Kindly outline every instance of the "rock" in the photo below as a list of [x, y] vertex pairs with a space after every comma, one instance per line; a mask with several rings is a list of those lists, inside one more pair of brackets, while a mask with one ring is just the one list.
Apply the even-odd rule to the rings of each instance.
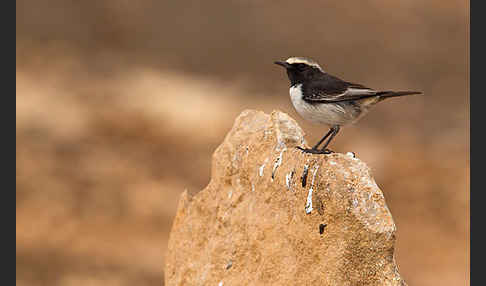
[[394, 259], [395, 225], [382, 193], [371, 176], [369, 168], [352, 153], [322, 155], [304, 154], [294, 146], [306, 146], [302, 130], [294, 120], [284, 113], [275, 110], [271, 115], [247, 109], [236, 120], [232, 129], [213, 155], [211, 180], [207, 187], [192, 197], [185, 191], [181, 197], [170, 235], [166, 260], [165, 285], [407, 285], [400, 276]]

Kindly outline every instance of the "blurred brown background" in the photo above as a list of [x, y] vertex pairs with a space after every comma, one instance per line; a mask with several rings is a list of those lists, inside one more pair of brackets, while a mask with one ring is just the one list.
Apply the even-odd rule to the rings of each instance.
[[426, 95], [390, 100], [379, 105], [355, 127], [344, 127], [331, 147], [338, 152], [353, 151], [369, 165], [386, 198], [398, 228], [396, 258], [402, 275], [410, 285], [469, 285], [469, 1], [410, 0], [402, 1], [367, 0], [363, 1], [105, 1], [17, 0], [16, 107], [16, 215], [17, 285], [161, 285], [167, 240], [180, 193], [186, 189], [193, 193], [203, 189], [209, 180], [211, 155], [231, 127], [236, 116], [244, 109], [251, 108], [269, 112], [278, 108], [296, 118], [306, 132], [309, 144], [320, 138], [328, 129], [304, 122], [292, 108], [288, 94], [288, 81], [285, 72], [272, 62], [294, 56], [308, 56], [320, 62], [324, 69], [337, 76], [375, 88], [422, 90]]

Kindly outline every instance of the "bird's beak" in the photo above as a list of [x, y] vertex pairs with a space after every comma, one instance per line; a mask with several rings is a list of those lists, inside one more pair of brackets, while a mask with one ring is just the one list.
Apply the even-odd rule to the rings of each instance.
[[273, 62], [278, 65], [282, 66], [286, 68], [290, 68], [292, 66], [286, 62], [278, 61]]

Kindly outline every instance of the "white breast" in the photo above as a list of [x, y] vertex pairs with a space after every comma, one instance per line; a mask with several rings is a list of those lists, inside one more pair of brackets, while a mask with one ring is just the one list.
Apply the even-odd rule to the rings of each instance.
[[291, 100], [294, 107], [299, 114], [305, 118], [303, 114], [301, 113], [303, 112], [307, 109], [308, 109], [307, 105], [309, 105], [301, 98], [303, 97], [302, 90], [301, 91], [302, 84], [296, 84], [298, 85], [291, 86], [289, 91]]
[[350, 118], [349, 114], [346, 111], [341, 105], [332, 103], [322, 103], [310, 104], [303, 100], [302, 95], [302, 84], [298, 84], [291, 87], [289, 92], [292, 103], [297, 112], [305, 119], [311, 122], [319, 124], [334, 125], [344, 125], [351, 122], [353, 118]]

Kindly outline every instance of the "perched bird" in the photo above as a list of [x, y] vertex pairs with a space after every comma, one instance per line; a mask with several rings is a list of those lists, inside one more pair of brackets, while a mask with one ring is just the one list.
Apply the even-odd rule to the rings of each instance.
[[[330, 125], [330, 131], [311, 149], [298, 148], [307, 153], [322, 154], [328, 154], [334, 152], [326, 148], [339, 131], [341, 126], [356, 122], [366, 114], [372, 106], [383, 100], [388, 98], [408, 95], [421, 94], [421, 92], [415, 91], [379, 91], [366, 87], [362, 85], [344, 81], [327, 73], [314, 61], [310, 59], [302, 57], [292, 57], [284, 61], [276, 61], [275, 64], [285, 67], [290, 81], [290, 97], [293, 105], [297, 112], [305, 119], [314, 123]], [[319, 145], [325, 141], [327, 137], [328, 139], [321, 149], [318, 149]]]

